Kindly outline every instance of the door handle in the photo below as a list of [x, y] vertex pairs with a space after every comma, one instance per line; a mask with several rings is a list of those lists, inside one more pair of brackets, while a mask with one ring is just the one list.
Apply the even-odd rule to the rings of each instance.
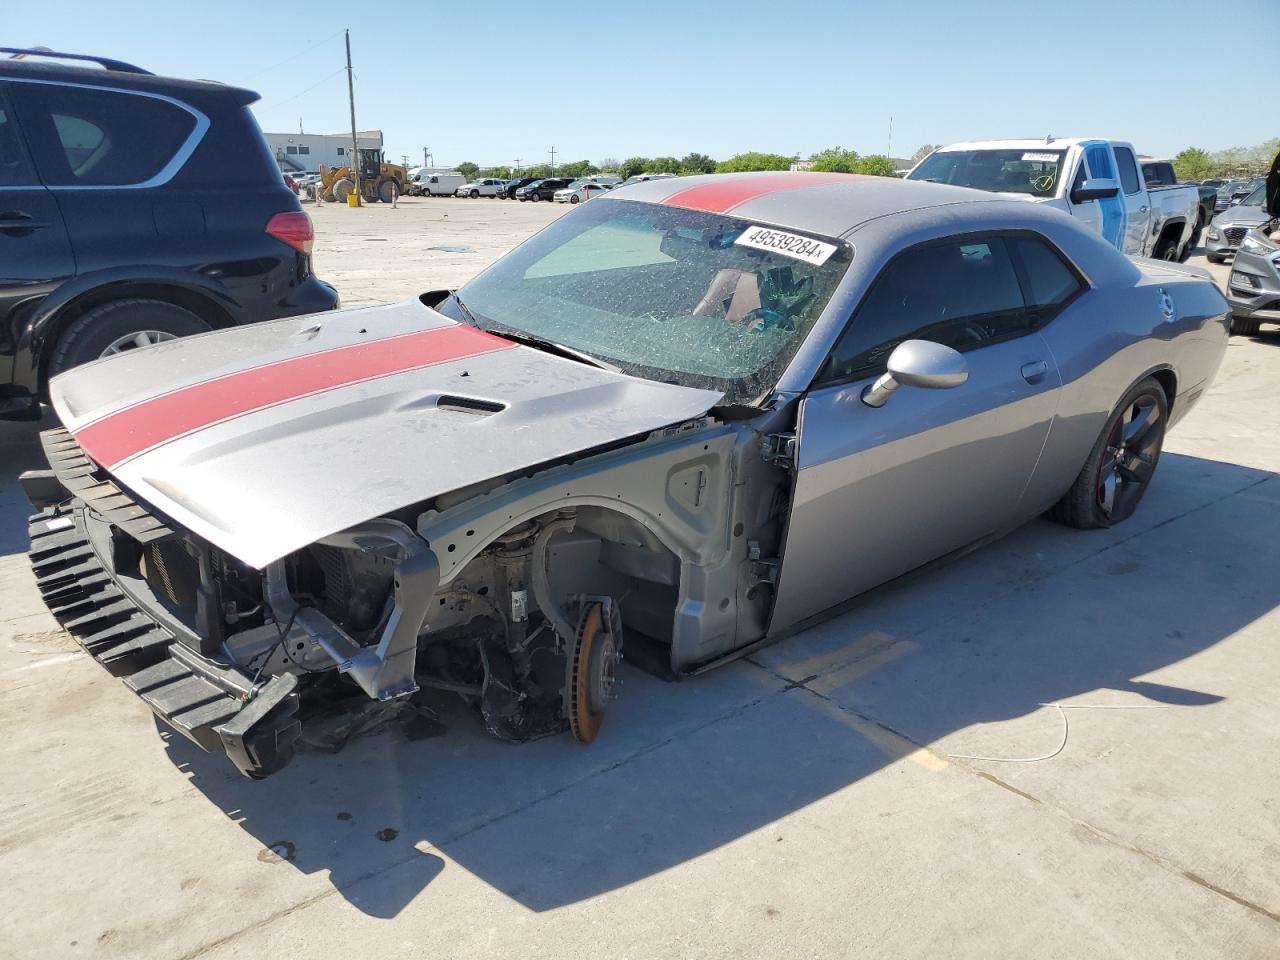
[[48, 227], [48, 223], [34, 220], [30, 215], [21, 212], [12, 211], [0, 213], [0, 231], [24, 231]]
[[1139, 212], [1142, 213], [1146, 213], [1148, 210], [1148, 206], [1144, 205], [1139, 208]]
[[1040, 382], [1048, 372], [1048, 363], [1042, 360], [1038, 360], [1023, 364], [1020, 371], [1022, 376], [1027, 382], [1032, 384]]

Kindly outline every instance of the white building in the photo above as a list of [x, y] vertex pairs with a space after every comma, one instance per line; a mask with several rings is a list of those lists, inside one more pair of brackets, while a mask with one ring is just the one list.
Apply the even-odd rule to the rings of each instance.
[[[330, 135], [265, 133], [266, 142], [282, 171], [290, 173], [317, 172], [321, 164], [331, 169], [350, 163], [351, 134], [334, 134]], [[381, 130], [358, 132], [357, 142], [360, 149], [383, 148], [383, 135]]]

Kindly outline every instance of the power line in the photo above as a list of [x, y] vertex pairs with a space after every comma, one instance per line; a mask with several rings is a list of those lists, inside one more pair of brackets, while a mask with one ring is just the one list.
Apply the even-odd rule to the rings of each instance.
[[238, 84], [243, 84], [266, 74], [310, 52], [320, 46], [342, 35], [342, 31], [338, 31], [325, 39], [311, 45], [300, 52], [284, 59], [242, 80], [237, 81]]
[[264, 101], [258, 106], [281, 106], [291, 102], [310, 92], [329, 80], [341, 73], [345, 72], [347, 68], [344, 66], [327, 75], [319, 81], [296, 94], [283, 100]]

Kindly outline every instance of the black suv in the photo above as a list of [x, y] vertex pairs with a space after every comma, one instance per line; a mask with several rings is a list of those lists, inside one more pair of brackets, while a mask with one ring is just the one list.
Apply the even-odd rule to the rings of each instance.
[[535, 182], [537, 178], [527, 177], [508, 181], [505, 188], [498, 195], [500, 199], [511, 199], [515, 197], [517, 190]]
[[547, 201], [553, 200], [555, 192], [570, 184], [574, 178], [560, 177], [535, 181], [524, 187], [518, 189], [514, 194], [515, 198], [523, 201], [527, 200], [534, 201], [542, 200]]
[[311, 274], [312, 223], [284, 181], [248, 108], [257, 94], [212, 82], [160, 78], [130, 65], [102, 58], [0, 48], [0, 107], [0, 419], [39, 417], [39, 399], [50, 376], [76, 365], [123, 350], [215, 328], [331, 309], [339, 304], [335, 290]]

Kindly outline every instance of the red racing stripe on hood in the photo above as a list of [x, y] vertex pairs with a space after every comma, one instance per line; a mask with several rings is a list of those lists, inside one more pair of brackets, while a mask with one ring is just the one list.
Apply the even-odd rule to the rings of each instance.
[[82, 449], [98, 464], [110, 470], [151, 449], [226, 420], [319, 393], [433, 365], [515, 347], [514, 343], [468, 326], [455, 325], [348, 346], [292, 358], [233, 373], [142, 401], [86, 425], [74, 434]]
[[867, 175], [797, 172], [785, 174], [779, 173], [745, 176], [726, 176], [722, 182], [705, 183], [682, 190], [666, 198], [664, 204], [723, 214], [748, 201], [774, 193], [836, 183], [846, 183], [859, 179], [869, 179]]

